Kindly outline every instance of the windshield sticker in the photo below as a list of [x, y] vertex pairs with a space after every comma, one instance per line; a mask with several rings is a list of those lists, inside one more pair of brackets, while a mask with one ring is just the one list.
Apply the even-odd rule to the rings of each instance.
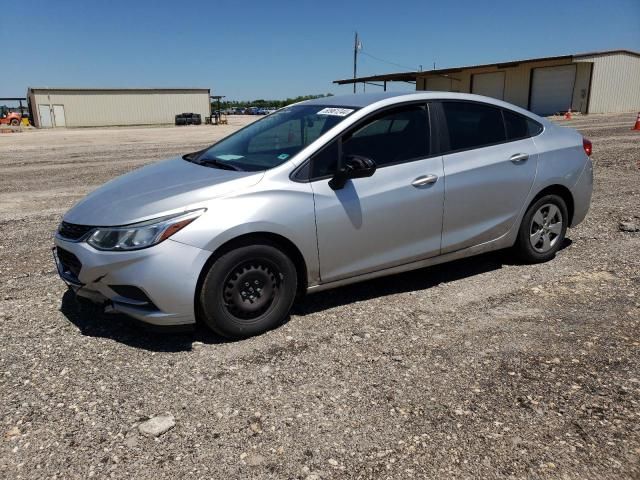
[[227, 154], [223, 154], [225, 155], [218, 155], [217, 158], [224, 161], [237, 160], [245, 157], [241, 155]]
[[324, 109], [318, 112], [317, 111], [317, 115], [328, 115], [344, 117], [348, 115], [354, 111], [354, 109], [340, 108], [324, 108]]
[[277, 158], [281, 160], [286, 160], [289, 156], [289, 154], [284, 153], [279, 155], [278, 156]]

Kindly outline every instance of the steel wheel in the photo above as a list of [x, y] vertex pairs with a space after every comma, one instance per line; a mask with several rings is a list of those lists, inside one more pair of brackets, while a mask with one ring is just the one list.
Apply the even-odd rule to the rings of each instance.
[[220, 335], [231, 338], [240, 338], [259, 334], [281, 325], [287, 318], [297, 292], [297, 271], [292, 259], [274, 245], [265, 243], [251, 243], [248, 239], [246, 244], [240, 244], [223, 254], [212, 263], [206, 273], [199, 295], [199, 317], [207, 326]]
[[258, 317], [268, 310], [277, 294], [281, 275], [276, 266], [263, 260], [256, 260], [242, 263], [232, 270], [225, 280], [223, 292], [223, 301], [227, 312], [239, 319], [250, 320]]
[[531, 222], [529, 230], [529, 238], [531, 246], [537, 253], [546, 253], [550, 251], [554, 248], [561, 237], [563, 229], [563, 217], [559, 208], [554, 204], [550, 203], [546, 203], [539, 208], [533, 216]]

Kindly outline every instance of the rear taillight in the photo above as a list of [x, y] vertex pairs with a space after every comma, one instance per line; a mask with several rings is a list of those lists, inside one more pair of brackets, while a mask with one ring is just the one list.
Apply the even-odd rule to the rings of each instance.
[[587, 156], [591, 156], [592, 152], [592, 142], [589, 140], [585, 138], [583, 138], [583, 148]]

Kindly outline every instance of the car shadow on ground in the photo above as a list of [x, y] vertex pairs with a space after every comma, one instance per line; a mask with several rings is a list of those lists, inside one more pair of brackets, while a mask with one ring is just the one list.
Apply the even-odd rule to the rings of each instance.
[[[292, 314], [301, 315], [306, 315], [342, 305], [400, 293], [423, 290], [442, 284], [500, 269], [505, 265], [522, 265], [510, 250], [500, 250], [403, 273], [379, 278], [313, 294], [308, 295], [294, 305]], [[559, 250], [564, 249], [571, 245], [572, 241], [566, 237]]]
[[[302, 316], [319, 312], [342, 305], [395, 294], [423, 290], [442, 284], [500, 269], [505, 265], [519, 265], [509, 250], [488, 253], [413, 271], [375, 279], [305, 296], [296, 302], [291, 313]], [[180, 352], [192, 350], [194, 342], [210, 344], [233, 343], [233, 340], [228, 340], [214, 334], [200, 324], [192, 328], [158, 327], [150, 326], [121, 314], [104, 313], [103, 308], [78, 297], [69, 289], [63, 296], [60, 310], [70, 322], [74, 324], [82, 334], [91, 337], [108, 338], [135, 348], [159, 352]], [[566, 238], [560, 250], [565, 249], [573, 242]]]
[[378, 278], [308, 295], [294, 307], [293, 313], [299, 315], [307, 315], [346, 304], [397, 294], [423, 290], [454, 281], [500, 269], [511, 260], [502, 252], [490, 253], [398, 274]]
[[79, 297], [70, 289], [63, 295], [60, 309], [61, 313], [72, 323], [76, 326], [82, 335], [100, 338], [107, 338], [132, 347], [157, 352], [180, 352], [192, 350], [194, 342], [213, 344], [224, 343], [228, 341], [199, 326], [193, 327], [157, 327], [151, 326], [122, 314], [112, 313], [105, 313], [103, 306], [95, 305], [88, 301]]

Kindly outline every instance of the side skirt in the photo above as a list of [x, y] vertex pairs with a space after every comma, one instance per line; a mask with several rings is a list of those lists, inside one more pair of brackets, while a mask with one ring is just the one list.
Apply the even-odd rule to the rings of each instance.
[[346, 285], [384, 276], [396, 274], [440, 264], [468, 257], [506, 248], [513, 246], [514, 240], [513, 232], [509, 231], [502, 236], [488, 242], [438, 256], [385, 269], [334, 281], [309, 286], [306, 292], [310, 294]]

